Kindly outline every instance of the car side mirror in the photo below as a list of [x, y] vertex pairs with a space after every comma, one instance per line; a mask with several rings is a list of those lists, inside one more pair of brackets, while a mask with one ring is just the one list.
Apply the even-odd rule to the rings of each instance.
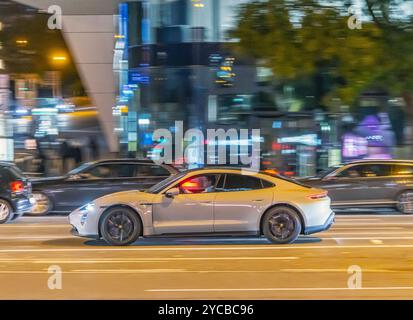
[[180, 192], [179, 188], [172, 188], [168, 190], [165, 194], [166, 197], [169, 198], [173, 198], [178, 195], [180, 194]]

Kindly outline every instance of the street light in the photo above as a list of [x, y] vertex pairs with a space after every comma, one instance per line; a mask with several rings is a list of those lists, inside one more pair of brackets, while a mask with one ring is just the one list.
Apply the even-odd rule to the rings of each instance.
[[67, 61], [67, 57], [62, 55], [56, 55], [52, 57], [52, 61], [55, 63], [65, 63]]
[[56, 70], [52, 71], [51, 72], [52, 79], [53, 96], [56, 97], [61, 97], [62, 94], [61, 89], [61, 69], [66, 65], [68, 61], [68, 56], [63, 53], [55, 53], [50, 57], [51, 59], [51, 63], [56, 67], [52, 68]]
[[17, 39], [16, 42], [16, 44], [20, 46], [24, 46], [28, 45], [28, 40], [24, 39]]

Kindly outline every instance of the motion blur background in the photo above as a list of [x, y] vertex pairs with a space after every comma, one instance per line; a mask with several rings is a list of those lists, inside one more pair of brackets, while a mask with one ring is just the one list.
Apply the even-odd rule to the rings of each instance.
[[[413, 158], [413, 1], [387, 0], [380, 1], [364, 0], [342, 1], [280, 0], [254, 1], [228, 0], [144, 0], [127, 2], [112, 0], [0, 0], [0, 160], [14, 161], [25, 171], [35, 175], [57, 175], [85, 160], [113, 157], [150, 157], [158, 152], [152, 137], [154, 130], [164, 127], [174, 132], [175, 120], [184, 121], [185, 129], [234, 128], [261, 129], [261, 163], [287, 176], [310, 176], [327, 167], [351, 160], [369, 158]], [[47, 11], [52, 4], [62, 8], [63, 30], [48, 29], [49, 15]]]

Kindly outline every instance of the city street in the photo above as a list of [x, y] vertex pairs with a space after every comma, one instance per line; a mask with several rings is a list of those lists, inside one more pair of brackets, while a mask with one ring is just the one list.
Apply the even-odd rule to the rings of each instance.
[[[77, 238], [69, 234], [70, 228], [66, 217], [23, 218], [13, 223], [0, 226], [0, 281], [2, 285], [0, 299], [385, 299], [411, 299], [413, 295], [413, 215], [358, 215], [339, 215], [334, 226], [330, 231], [300, 238], [295, 244], [279, 246], [270, 244], [264, 239], [238, 238], [208, 238], [144, 239], [129, 247], [120, 248], [107, 246], [104, 242]], [[49, 266], [59, 266], [62, 271], [62, 290], [50, 290], [48, 286]], [[352, 266], [359, 266], [362, 271], [362, 289], [348, 289], [348, 282], [350, 275], [347, 269]]]

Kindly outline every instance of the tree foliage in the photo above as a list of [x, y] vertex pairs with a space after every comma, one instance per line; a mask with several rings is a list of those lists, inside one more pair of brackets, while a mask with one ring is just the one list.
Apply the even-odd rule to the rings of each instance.
[[304, 0], [265, 0], [246, 3], [240, 7], [236, 27], [231, 33], [232, 37], [239, 39], [237, 50], [264, 61], [272, 70], [278, 80], [285, 83], [305, 77], [310, 77], [327, 68], [333, 84], [329, 91], [325, 93], [320, 102], [330, 106], [334, 97], [339, 97], [345, 103], [353, 103], [362, 91], [371, 88], [383, 88], [392, 93], [408, 97], [413, 90], [413, 21], [405, 9], [406, 1], [394, 0], [364, 0], [361, 29], [349, 28], [348, 22], [354, 12], [348, 11], [353, 1], [329, 1], [329, 5], [321, 4], [322, 1]]

